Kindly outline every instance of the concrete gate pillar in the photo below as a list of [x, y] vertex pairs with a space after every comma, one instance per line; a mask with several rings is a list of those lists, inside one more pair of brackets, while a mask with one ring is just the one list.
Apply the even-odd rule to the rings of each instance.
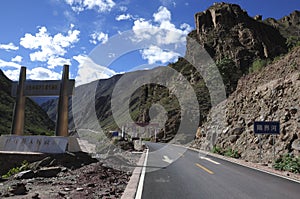
[[24, 94], [24, 86], [26, 78], [26, 67], [21, 67], [21, 70], [19, 78], [19, 82], [17, 88], [16, 102], [14, 108], [14, 110], [11, 134], [18, 135], [23, 135], [24, 127], [25, 109], [25, 102], [26, 98]]
[[67, 92], [69, 77], [69, 65], [64, 65], [62, 76], [61, 84], [60, 88], [60, 92], [58, 106], [58, 110], [56, 126], [56, 136], [68, 136], [68, 92]]

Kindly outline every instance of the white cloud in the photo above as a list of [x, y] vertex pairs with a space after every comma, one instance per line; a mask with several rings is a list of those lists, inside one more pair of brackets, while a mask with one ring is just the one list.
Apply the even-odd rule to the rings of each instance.
[[[67, 50], [65, 49], [73, 47], [73, 44], [79, 41], [79, 37], [80, 31], [78, 30], [73, 30], [74, 25], [71, 24], [70, 29], [66, 35], [59, 33], [53, 36], [50, 35], [45, 27], [39, 28], [39, 32], [34, 35], [26, 33], [24, 37], [20, 39], [20, 45], [28, 49], [35, 50], [30, 56], [31, 61], [41, 61], [43, 62], [48, 61], [49, 67], [52, 68], [59, 65], [55, 65], [53, 60], [63, 60], [59, 57], [66, 55]], [[56, 61], [57, 64], [61, 61]]]
[[20, 62], [18, 63], [22, 62], [23, 57], [19, 55], [18, 55], [10, 60], [13, 62]]
[[102, 32], [95, 32], [93, 33], [89, 36], [93, 39], [89, 40], [91, 42], [89, 43], [98, 44], [96, 43], [101, 42], [103, 44], [107, 42], [108, 40], [108, 34], [106, 34]]
[[165, 7], [161, 6], [160, 8], [159, 6], [158, 12], [153, 14], [154, 20], [156, 22], [170, 21], [171, 19], [171, 12]]
[[177, 60], [178, 56], [180, 56], [181, 55], [177, 53], [172, 51], [165, 51], [160, 48], [157, 46], [150, 46], [149, 48], [142, 50], [142, 55], [143, 59], [147, 59], [148, 60], [148, 64], [153, 64], [158, 62], [162, 63], [173, 62]]
[[185, 42], [186, 38], [186, 36], [192, 29], [189, 25], [185, 23], [180, 25], [178, 29], [171, 21], [171, 15], [170, 11], [166, 8], [162, 6], [158, 8], [158, 12], [153, 14], [154, 22], [158, 22], [153, 24], [151, 20], [146, 21], [145, 19], [141, 18], [138, 19], [134, 21], [134, 24], [132, 28], [135, 34], [135, 38], [133, 39], [136, 39], [140, 41], [144, 39], [149, 39], [155, 37], [158, 44], [174, 44], [178, 43]]
[[17, 63], [13, 62], [8, 62], [1, 59], [0, 60], [0, 68], [10, 67], [17, 68], [17, 69], [21, 68], [21, 65]]
[[[170, 61], [174, 61], [174, 55], [179, 56], [179, 54], [174, 52], [168, 52], [161, 50], [163, 45], [174, 45], [175, 48], [179, 46], [185, 46], [186, 38], [187, 34], [192, 30], [191, 26], [186, 23], [181, 24], [179, 28], [175, 27], [177, 26], [171, 22], [172, 17], [170, 11], [166, 7], [162, 6], [158, 8], [157, 12], [153, 14], [153, 21], [140, 18], [134, 21], [134, 25], [133, 25], [132, 29], [134, 33], [134, 38], [131, 39], [138, 42], [147, 40], [151, 40], [153, 46], [147, 49], [141, 51], [143, 59], [147, 59], [149, 64], [155, 61], [163, 63]], [[153, 51], [155, 49], [154, 46], [160, 49], [157, 52]], [[171, 60], [166, 60], [168, 58]]]
[[56, 67], [57, 66], [62, 66], [66, 64], [69, 65], [71, 65], [71, 63], [70, 59], [68, 59], [60, 57], [53, 57], [53, 56], [49, 58], [47, 62], [49, 70], [50, 69], [52, 69]]
[[[41, 67], [37, 67], [30, 70], [31, 69], [28, 69], [26, 71], [27, 75], [26, 76], [27, 79], [40, 80], [56, 80], [61, 79], [61, 74], [58, 73], [54, 71], [52, 71], [46, 68]], [[5, 70], [3, 71], [8, 78], [14, 81], [18, 81], [19, 79], [20, 69], [14, 69], [10, 70]]]
[[61, 74], [54, 71], [52, 71], [46, 68], [41, 67], [37, 67], [30, 70], [28, 70], [27, 75], [28, 73], [27, 77], [28, 79], [39, 80], [56, 80], [61, 79]]
[[84, 84], [100, 79], [105, 79], [110, 77], [116, 74], [116, 72], [104, 66], [101, 66], [97, 64], [86, 55], [80, 55], [72, 57], [79, 63], [78, 68], [78, 73], [76, 79], [75, 77], [76, 86], [78, 86]]
[[0, 44], [0, 49], [3, 49], [7, 51], [14, 50], [18, 50], [19, 48], [20, 47], [16, 46], [12, 43], [7, 43], [9, 44]]
[[118, 21], [131, 19], [134, 17], [130, 14], [120, 14], [122, 15], [118, 15], [115, 19]]
[[14, 70], [3, 70], [4, 74], [11, 80], [14, 81], [18, 81], [19, 79], [20, 70], [12, 69]]
[[100, 13], [110, 11], [116, 5], [114, 1], [112, 0], [65, 0], [66, 3], [71, 6], [72, 10], [78, 13], [83, 11], [86, 10], [91, 10], [93, 9]]

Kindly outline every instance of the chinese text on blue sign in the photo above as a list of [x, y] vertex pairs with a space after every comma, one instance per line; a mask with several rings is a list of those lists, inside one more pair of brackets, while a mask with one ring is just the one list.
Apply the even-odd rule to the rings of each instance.
[[275, 121], [265, 122], [267, 121], [255, 121], [254, 124], [254, 133], [257, 134], [280, 134], [280, 127], [279, 122]]

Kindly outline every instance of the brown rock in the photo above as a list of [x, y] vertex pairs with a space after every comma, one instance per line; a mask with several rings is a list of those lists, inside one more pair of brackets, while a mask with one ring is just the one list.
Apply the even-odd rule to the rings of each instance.
[[38, 177], [46, 177], [44, 178], [56, 177], [57, 175], [61, 170], [61, 168], [59, 167], [46, 167], [48, 168], [44, 168], [37, 170], [39, 171], [36, 171], [35, 175]]
[[25, 195], [27, 194], [27, 190], [25, 184], [23, 183], [19, 183], [12, 185], [12, 186], [9, 191], [10, 192], [15, 195]]

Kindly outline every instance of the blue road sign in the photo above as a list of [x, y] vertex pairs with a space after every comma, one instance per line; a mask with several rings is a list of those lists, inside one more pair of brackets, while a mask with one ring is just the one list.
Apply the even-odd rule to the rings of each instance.
[[119, 132], [118, 131], [114, 131], [113, 133], [112, 131], [112, 137], [116, 137], [119, 136]]
[[255, 121], [254, 124], [254, 133], [257, 134], [280, 134], [280, 123], [277, 121]]

